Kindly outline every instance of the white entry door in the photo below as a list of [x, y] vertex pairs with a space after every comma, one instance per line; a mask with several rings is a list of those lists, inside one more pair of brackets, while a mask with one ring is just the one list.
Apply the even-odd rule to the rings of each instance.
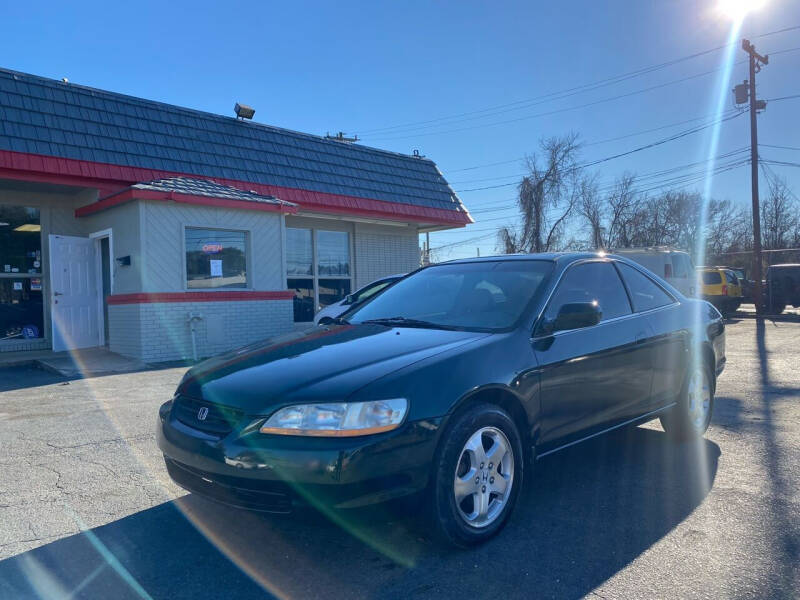
[[98, 310], [99, 304], [99, 290], [97, 284], [95, 248], [94, 240], [80, 237], [49, 235], [49, 243], [51, 283], [50, 287], [51, 299], [52, 338], [53, 351], [59, 351], [98, 346], [100, 342]]

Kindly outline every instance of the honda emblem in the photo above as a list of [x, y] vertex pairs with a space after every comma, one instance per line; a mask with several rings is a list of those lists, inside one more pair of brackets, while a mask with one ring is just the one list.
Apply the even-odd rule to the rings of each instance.
[[209, 410], [208, 412], [208, 407], [202, 406], [199, 410], [197, 414], [197, 419], [201, 421], [204, 421], [207, 417]]

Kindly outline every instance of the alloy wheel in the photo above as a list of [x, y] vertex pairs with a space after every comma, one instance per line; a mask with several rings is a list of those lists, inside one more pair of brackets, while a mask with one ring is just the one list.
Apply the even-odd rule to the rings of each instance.
[[499, 517], [509, 498], [513, 484], [514, 466], [514, 452], [505, 434], [497, 427], [483, 427], [471, 435], [462, 449], [456, 468], [453, 489], [457, 508], [461, 517], [468, 525], [478, 528], [487, 527]]

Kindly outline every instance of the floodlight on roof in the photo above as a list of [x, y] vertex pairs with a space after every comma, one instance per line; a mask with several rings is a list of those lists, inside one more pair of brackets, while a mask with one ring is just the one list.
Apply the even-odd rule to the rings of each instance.
[[252, 119], [254, 115], [255, 111], [252, 107], [242, 104], [236, 102], [234, 109], [236, 114], [238, 118], [243, 119]]

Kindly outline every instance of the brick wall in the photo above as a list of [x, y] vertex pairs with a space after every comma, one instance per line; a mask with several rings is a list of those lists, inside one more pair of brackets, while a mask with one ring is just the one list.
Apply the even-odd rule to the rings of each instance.
[[247, 344], [260, 341], [293, 330], [292, 300], [269, 300], [263, 301], [178, 302], [113, 305], [109, 307], [110, 350], [151, 363], [192, 358], [191, 332], [188, 320], [190, 314], [196, 314], [201, 318], [195, 322], [197, 353], [199, 358], [209, 357]]
[[141, 358], [142, 349], [141, 338], [141, 329], [139, 321], [140, 304], [131, 304], [129, 305], [108, 305], [108, 321], [109, 349], [113, 352], [126, 356]]

